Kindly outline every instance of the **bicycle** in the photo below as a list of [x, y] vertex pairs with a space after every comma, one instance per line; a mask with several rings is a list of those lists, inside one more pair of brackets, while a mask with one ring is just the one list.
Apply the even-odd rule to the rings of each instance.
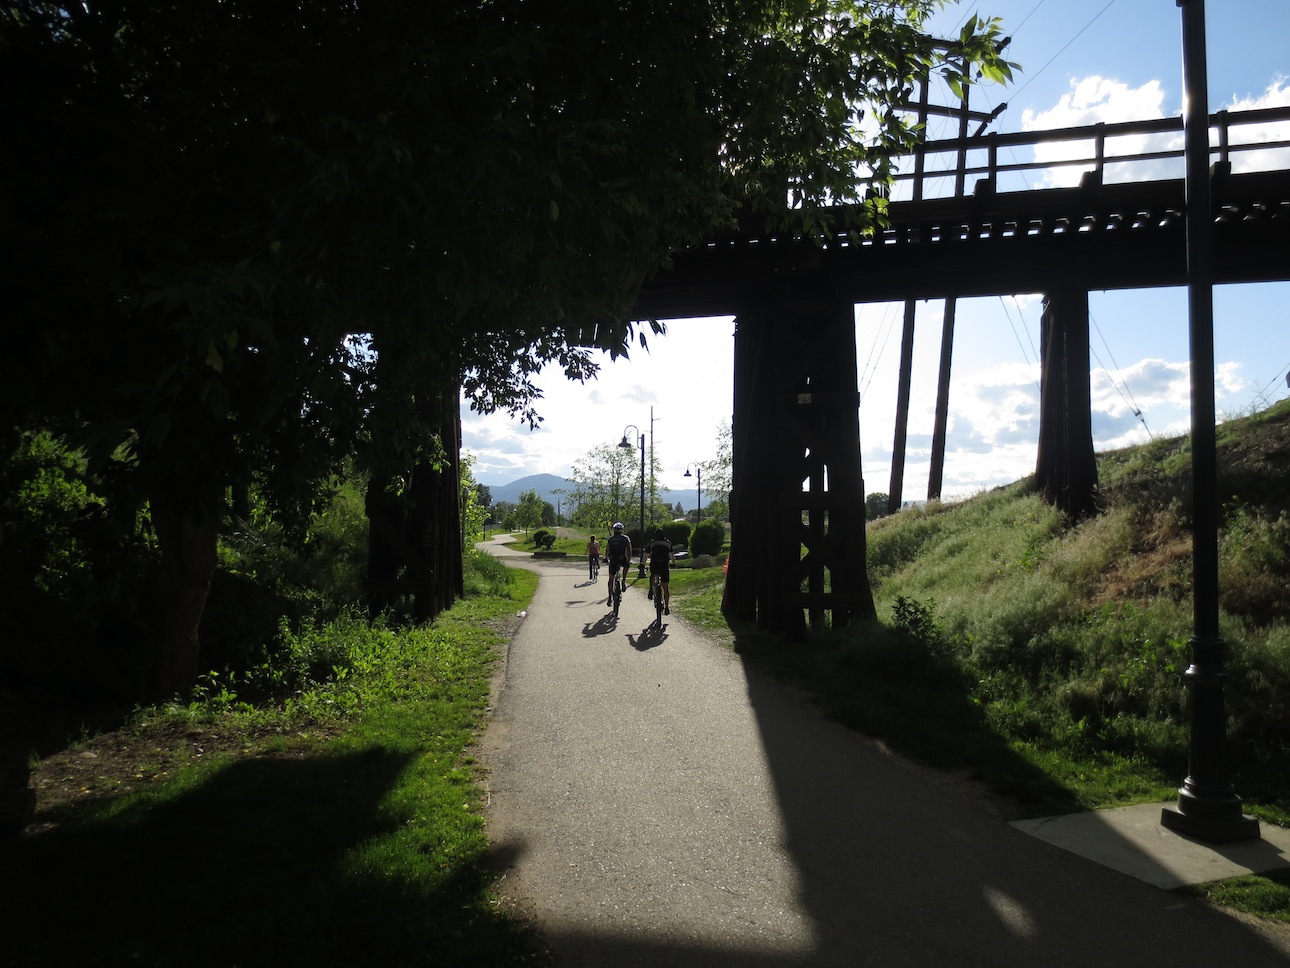
[[661, 625], [664, 611], [664, 597], [662, 585], [662, 576], [661, 572], [656, 572], [651, 575], [650, 583], [651, 585], [651, 594], [656, 610], [656, 623]]
[[597, 581], [600, 568], [600, 560], [598, 556], [590, 557], [589, 572], [590, 580], [593, 582]]
[[610, 587], [610, 597], [612, 605], [612, 611], [615, 618], [618, 618], [622, 596], [625, 586], [625, 578], [622, 571], [611, 574]]

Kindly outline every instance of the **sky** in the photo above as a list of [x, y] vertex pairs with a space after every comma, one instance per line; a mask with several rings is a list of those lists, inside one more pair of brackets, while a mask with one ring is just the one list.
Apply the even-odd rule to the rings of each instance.
[[[567, 476], [573, 464], [596, 447], [644, 432], [660, 467], [661, 486], [688, 490], [687, 467], [715, 458], [720, 427], [730, 419], [733, 395], [733, 318], [668, 321], [668, 334], [625, 360], [603, 359], [599, 379], [585, 385], [569, 383], [556, 368], [540, 375], [542, 425], [535, 431], [501, 413], [484, 417], [463, 408], [463, 449], [473, 456], [476, 480], [501, 485], [535, 473]], [[1006, 56], [1022, 68], [1010, 85], [975, 88], [972, 106], [986, 110], [1008, 103], [990, 131], [1013, 132], [1180, 115], [1183, 107], [1181, 11], [1175, 0], [986, 0], [948, 5], [934, 20], [933, 33], [950, 37], [971, 14], [1000, 17], [1012, 42]], [[952, 501], [1025, 477], [1034, 471], [1038, 430], [1040, 293], [1012, 297], [958, 300], [942, 497]], [[1089, 293], [1094, 447], [1102, 452], [1190, 429], [1188, 294], [1184, 288]], [[1290, 282], [1216, 287], [1213, 295], [1217, 418], [1258, 411], [1290, 394]], [[1206, 22], [1210, 111], [1290, 105], [1290, 0], [1208, 0]], [[889, 491], [903, 305], [867, 304], [856, 308], [862, 468], [867, 493]], [[926, 497], [944, 302], [932, 300], [918, 304], [903, 499]], [[1290, 152], [1282, 152], [1264, 166], [1290, 169]], [[1062, 183], [1051, 173], [1031, 187]], [[1270, 136], [1290, 140], [1290, 124]]]

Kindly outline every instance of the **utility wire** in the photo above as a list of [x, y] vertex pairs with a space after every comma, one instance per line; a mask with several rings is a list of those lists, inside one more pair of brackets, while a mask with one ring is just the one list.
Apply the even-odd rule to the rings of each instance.
[[[1000, 303], [1023, 357], [1027, 365], [1035, 365], [1036, 361], [1027, 351], [1026, 347], [1022, 342], [1016, 326], [1003, 296], [999, 296]], [[1025, 328], [1025, 321], [1018, 304], [1018, 316], [1021, 322], [1023, 330], [1027, 333], [1029, 339], [1029, 330]], [[1035, 382], [1036, 388], [1042, 392], [1041, 382], [1037, 378]], [[1033, 351], [1033, 341], [1031, 341], [1031, 351]], [[1012, 296], [1014, 303], [1016, 297]]]
[[1029, 77], [1026, 82], [1011, 95], [1014, 99], [1039, 76], [1059, 57], [1118, 0], [1110, 0], [1103, 8], [1096, 14], [1061, 48], [1034, 74]]
[[[871, 346], [869, 355], [861, 375], [860, 395], [862, 400], [875, 376], [891, 333], [894, 328], [895, 308], [897, 304], [892, 303], [887, 306], [882, 322], [878, 325], [880, 330], [885, 326], [885, 331], [882, 335], [881, 347], [878, 347], [877, 334]], [[871, 360], [873, 365], [870, 367]]]
[[[1118, 394], [1142, 424], [1147, 433], [1149, 438], [1154, 439], [1140, 407], [1138, 407], [1127, 382], [1122, 379], [1123, 391], [1117, 383], [1110, 370], [1102, 361], [1095, 348], [1090, 344], [1090, 348], [1094, 356], [1107, 375]], [[1116, 373], [1121, 369], [1093, 314], [1089, 312], [1089, 320], [1102, 342], [1111, 360]]]
[[1282, 367], [1278, 373], [1255, 397], [1254, 404], [1257, 405], [1262, 401], [1266, 400], [1267, 396], [1273, 385], [1283, 381], [1283, 379], [1290, 383], [1290, 362], [1287, 365]]

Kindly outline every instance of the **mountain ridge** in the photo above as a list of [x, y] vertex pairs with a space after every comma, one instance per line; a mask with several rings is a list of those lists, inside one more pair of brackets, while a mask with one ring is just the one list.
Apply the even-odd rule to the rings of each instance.
[[[536, 491], [540, 499], [555, 506], [558, 502], [567, 504], [568, 494], [574, 486], [571, 480], [549, 473], [540, 473], [523, 477], [507, 483], [479, 482], [487, 487], [493, 503], [504, 502], [518, 505], [521, 493], [530, 490]], [[696, 489], [682, 489], [660, 488], [660, 496], [670, 504], [680, 502], [687, 511], [697, 504]]]

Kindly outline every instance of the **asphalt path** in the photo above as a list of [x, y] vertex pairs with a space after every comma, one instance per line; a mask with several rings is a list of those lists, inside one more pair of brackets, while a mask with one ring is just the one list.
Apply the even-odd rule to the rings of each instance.
[[880, 745], [825, 719], [782, 687], [753, 673], [733, 654], [685, 623], [677, 609], [658, 626], [641, 580], [628, 590], [616, 621], [607, 604], [607, 570], [592, 584], [584, 562], [523, 558], [511, 562], [541, 574], [538, 591], [509, 646], [481, 754], [489, 772], [489, 835], [505, 872], [499, 888], [533, 919], [563, 966], [605, 968], [632, 966], [885, 966], [1003, 968], [1206, 966], [1229, 968], [1290, 965], [1290, 952], [1272, 932], [1076, 856], [1012, 828], [970, 794], [885, 752]]

